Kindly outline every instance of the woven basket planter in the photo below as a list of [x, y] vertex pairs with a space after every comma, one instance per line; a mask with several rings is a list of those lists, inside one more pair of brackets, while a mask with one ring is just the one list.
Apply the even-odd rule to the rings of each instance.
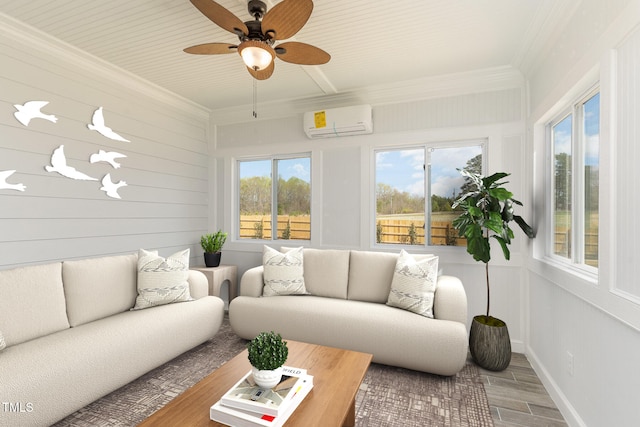
[[469, 341], [470, 352], [474, 361], [482, 368], [493, 371], [501, 371], [505, 369], [509, 366], [511, 358], [511, 347], [509, 334], [507, 326], [504, 322], [499, 319], [482, 315], [474, 317], [471, 327]]

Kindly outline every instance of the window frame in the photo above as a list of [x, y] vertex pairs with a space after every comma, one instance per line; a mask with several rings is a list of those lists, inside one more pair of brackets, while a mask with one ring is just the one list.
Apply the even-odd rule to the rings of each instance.
[[[586, 240], [585, 225], [586, 200], [585, 193], [585, 173], [586, 135], [584, 131], [585, 120], [584, 105], [595, 96], [601, 94], [600, 82], [596, 82], [569, 102], [545, 123], [545, 149], [547, 153], [547, 158], [545, 170], [547, 194], [545, 198], [545, 222], [549, 225], [546, 235], [544, 255], [547, 260], [566, 269], [594, 279], [598, 278], [599, 268], [587, 264], [585, 245]], [[568, 258], [555, 253], [555, 234], [556, 230], [555, 211], [555, 151], [553, 133], [553, 127], [571, 115], [571, 223], [571, 248]], [[602, 134], [602, 112], [600, 108], [599, 139]], [[601, 158], [598, 154], [598, 166], [601, 171]], [[600, 261], [600, 253], [597, 260]], [[600, 107], [602, 103], [600, 98]]]
[[[284, 239], [278, 238], [278, 166], [279, 161], [303, 158], [308, 160], [309, 164], [310, 210], [309, 214], [310, 220], [310, 239], [295, 239], [294, 241], [305, 245], [311, 242], [313, 228], [311, 224], [313, 193], [314, 186], [312, 181], [313, 157], [311, 150], [305, 152], [244, 157], [234, 159], [235, 161], [235, 182], [234, 201], [235, 211], [234, 220], [235, 224], [234, 229], [235, 237], [234, 241], [239, 242], [252, 242], [257, 243], [290, 241], [293, 239]], [[270, 214], [271, 232], [271, 238], [242, 238], [240, 229], [241, 225], [240, 193], [241, 189], [241, 163], [246, 162], [257, 162], [260, 161], [269, 161], [271, 168], [270, 172], [271, 178], [271, 210]]]
[[[482, 157], [481, 168], [483, 174], [487, 170], [488, 160], [488, 148], [489, 136], [470, 138], [448, 141], [435, 141], [410, 143], [394, 146], [381, 146], [373, 147], [371, 151], [373, 178], [371, 182], [372, 215], [370, 237], [370, 247], [377, 249], [410, 250], [425, 251], [442, 250], [446, 248], [464, 248], [463, 246], [445, 245], [431, 245], [431, 232], [427, 233], [427, 224], [431, 224], [432, 211], [430, 172], [431, 164], [431, 152], [436, 149], [475, 147], [480, 147]], [[378, 215], [377, 210], [377, 187], [378, 183], [377, 170], [377, 154], [381, 152], [395, 152], [422, 149], [424, 154], [423, 170], [424, 174], [424, 226], [425, 230], [424, 245], [412, 245], [400, 243], [378, 243], [376, 233]]]

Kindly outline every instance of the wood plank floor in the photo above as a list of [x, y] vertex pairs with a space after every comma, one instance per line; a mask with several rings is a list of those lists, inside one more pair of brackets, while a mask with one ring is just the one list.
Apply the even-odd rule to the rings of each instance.
[[540, 427], [554, 427], [567, 426], [562, 415], [532, 368], [525, 355], [513, 352], [510, 366], [502, 372], [494, 372], [479, 368], [485, 387], [494, 421], [495, 427], [519, 427], [523, 426]]

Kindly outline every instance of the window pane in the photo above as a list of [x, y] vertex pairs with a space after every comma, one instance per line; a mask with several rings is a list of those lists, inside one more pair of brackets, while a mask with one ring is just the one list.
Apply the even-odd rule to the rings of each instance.
[[585, 264], [598, 267], [598, 231], [599, 215], [598, 210], [599, 188], [599, 125], [600, 111], [599, 94], [597, 94], [583, 104], [584, 130], [584, 140], [585, 188], [584, 248]]
[[482, 145], [430, 149], [429, 181], [431, 200], [430, 207], [431, 219], [431, 226], [430, 245], [466, 246], [466, 239], [459, 237], [458, 231], [453, 228], [452, 222], [461, 213], [452, 210], [451, 206], [462, 193], [466, 193], [468, 184], [458, 170], [465, 168], [474, 173], [482, 173]]
[[424, 245], [425, 203], [424, 148], [405, 150], [381, 151], [376, 153], [376, 242], [380, 244], [391, 244]]
[[570, 114], [552, 128], [552, 138], [554, 158], [554, 169], [553, 186], [554, 190], [553, 209], [554, 234], [553, 247], [554, 254], [569, 258], [571, 258], [571, 254], [572, 194], [572, 117]]
[[239, 162], [240, 191], [239, 198], [240, 225], [239, 236], [242, 239], [271, 239], [272, 192], [271, 173], [271, 160], [260, 160], [258, 161], [243, 161]]
[[278, 177], [277, 188], [277, 239], [311, 240], [310, 216], [311, 196], [310, 169], [310, 157], [276, 160], [276, 165]]

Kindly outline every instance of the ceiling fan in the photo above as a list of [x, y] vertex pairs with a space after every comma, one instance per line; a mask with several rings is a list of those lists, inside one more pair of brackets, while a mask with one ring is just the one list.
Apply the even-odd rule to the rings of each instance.
[[330, 55], [321, 49], [311, 45], [294, 41], [282, 43], [274, 47], [275, 42], [293, 37], [305, 24], [309, 18], [313, 9], [313, 0], [283, 0], [267, 12], [267, 5], [261, 0], [249, 0], [248, 5], [248, 11], [254, 19], [249, 21], [243, 22], [228, 10], [213, 0], [191, 0], [192, 4], [203, 14], [213, 22], [222, 28], [238, 36], [240, 43], [236, 45], [227, 43], [208, 43], [192, 46], [184, 49], [185, 53], [206, 55], [225, 54], [236, 52], [240, 54], [250, 74], [257, 80], [266, 80], [273, 74], [275, 57], [290, 63], [305, 65], [318, 65], [326, 63], [331, 59]]

